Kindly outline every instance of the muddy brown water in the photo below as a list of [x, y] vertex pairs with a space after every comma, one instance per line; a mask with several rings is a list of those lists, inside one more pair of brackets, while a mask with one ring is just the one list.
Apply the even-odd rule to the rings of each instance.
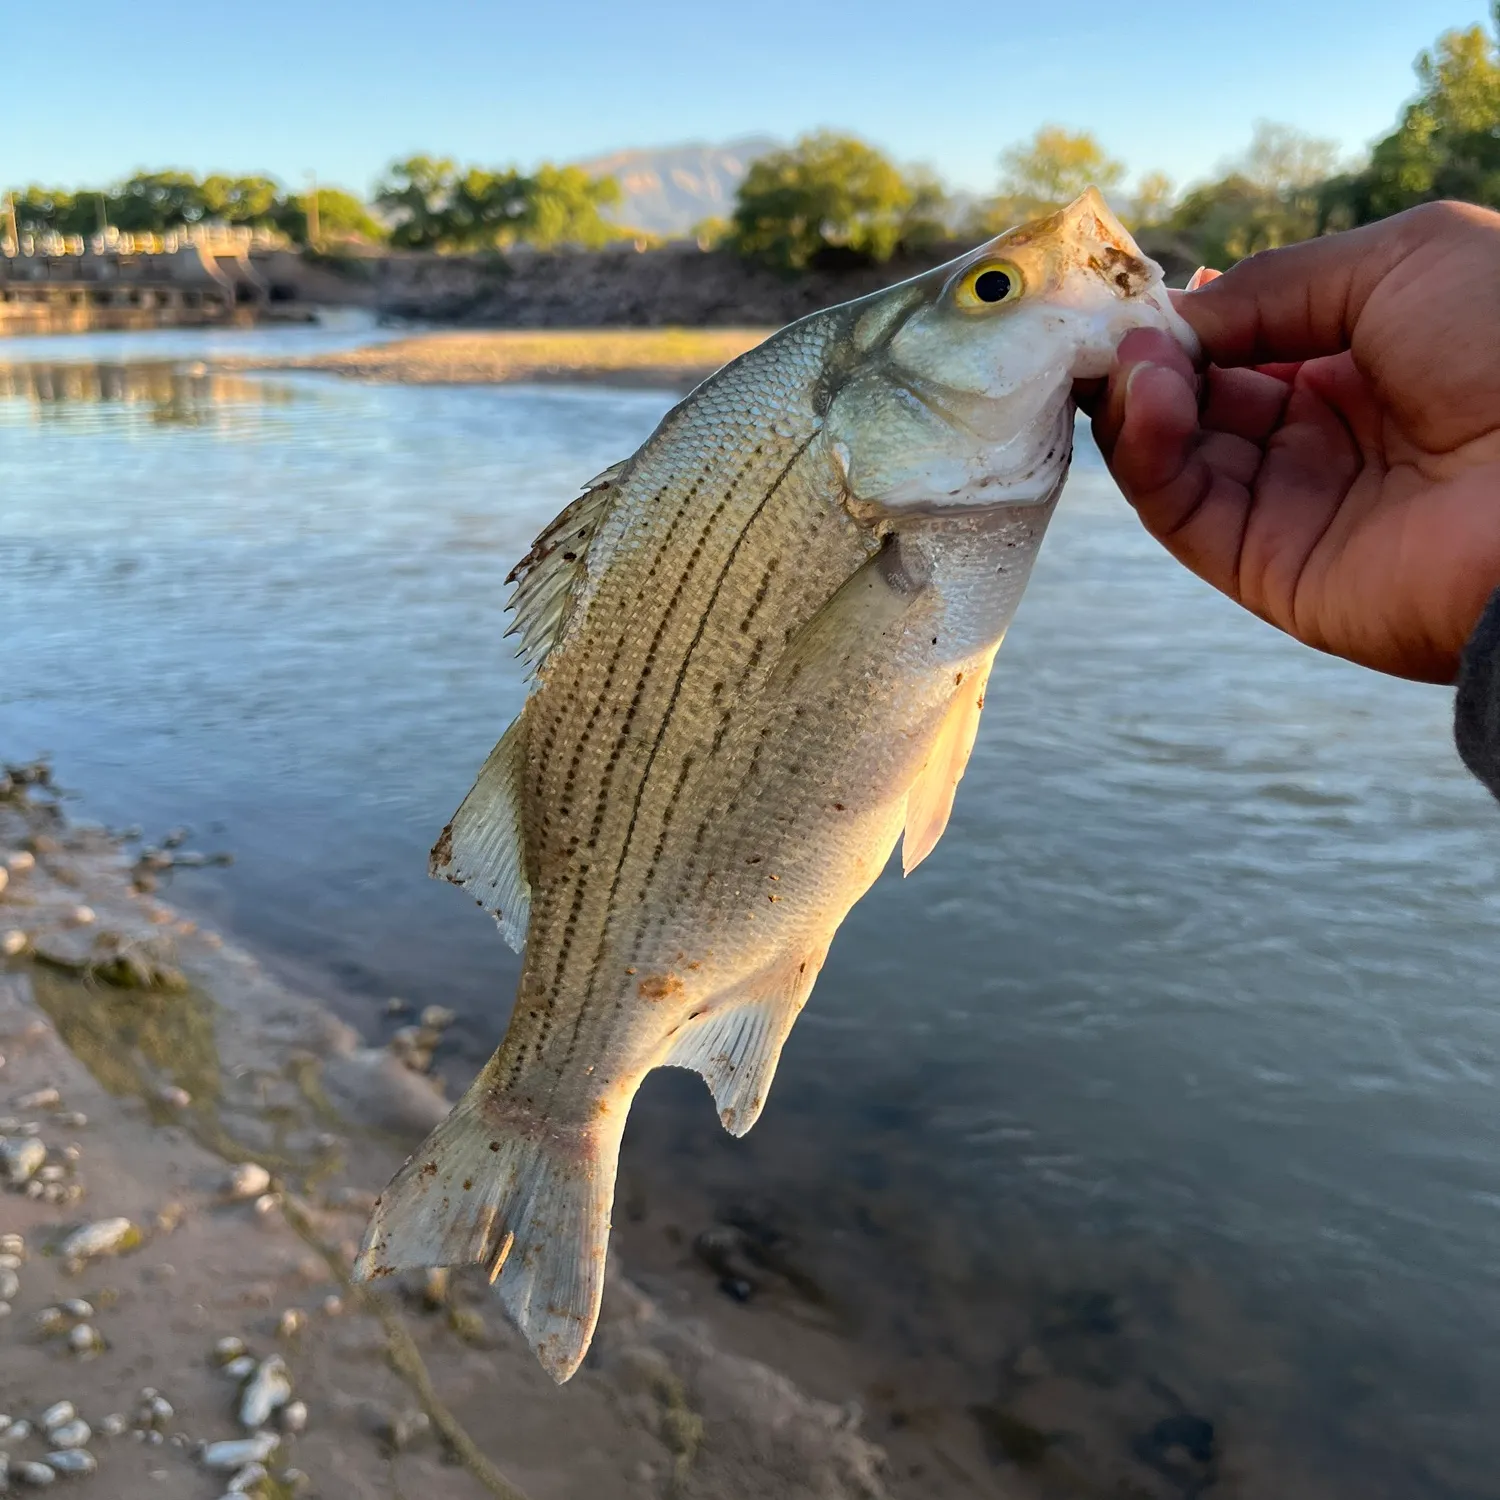
[[[1500, 815], [1453, 757], [1447, 692], [1380, 679], [1294, 646], [1179, 571], [1142, 535], [1085, 442], [1074, 480], [995, 673], [977, 749], [944, 843], [909, 882], [889, 871], [843, 928], [754, 1134], [725, 1138], [696, 1080], [660, 1074], [641, 1096], [627, 1141], [620, 1230], [632, 1263], [668, 1272], [690, 1237], [713, 1220], [739, 1222], [748, 1342], [757, 1298], [776, 1298], [869, 1356], [867, 1404], [887, 1421], [972, 1421], [1001, 1472], [1054, 1463], [1051, 1434], [1087, 1396], [1094, 1447], [1134, 1453], [1172, 1493], [1500, 1496], [1500, 1100]], [[190, 365], [211, 352], [299, 353], [364, 334], [335, 331], [11, 341], [0, 353], [73, 370], [0, 380], [0, 758], [50, 751], [80, 815], [235, 853], [233, 867], [179, 874], [166, 893], [328, 993], [371, 1037], [388, 1033], [387, 995], [457, 1009], [441, 1060], [457, 1083], [502, 1034], [518, 962], [462, 894], [425, 880], [425, 852], [524, 692], [504, 634], [504, 573], [577, 485], [636, 446], [674, 398], [638, 389], [367, 387], [318, 376], [209, 378]], [[1115, 1493], [1086, 1441], [1050, 1480], [1062, 1493]], [[173, 375], [135, 369], [157, 356], [181, 362]]]

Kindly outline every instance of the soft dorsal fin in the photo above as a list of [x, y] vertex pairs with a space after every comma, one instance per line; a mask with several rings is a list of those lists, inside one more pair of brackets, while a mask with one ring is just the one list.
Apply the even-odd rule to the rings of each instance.
[[781, 962], [711, 1002], [702, 1014], [686, 1022], [672, 1035], [670, 1048], [657, 1065], [682, 1067], [698, 1071], [712, 1091], [724, 1128], [737, 1137], [749, 1132], [761, 1112], [785, 1041], [813, 985], [827, 949]]
[[629, 460], [613, 465], [584, 486], [583, 492], [544, 528], [524, 558], [511, 571], [505, 582], [515, 585], [508, 607], [516, 617], [506, 634], [521, 634], [520, 654], [536, 674], [567, 623], [578, 584], [585, 574], [587, 551], [612, 499], [612, 492]]
[[531, 888], [525, 868], [523, 832], [520, 813], [521, 773], [524, 766], [524, 734], [525, 712], [524, 708], [491, 752], [474, 785], [432, 849], [429, 868], [432, 877], [446, 879], [468, 890], [496, 920], [506, 941], [519, 953], [524, 943], [530, 915]]
[[925, 765], [909, 791], [902, 851], [903, 875], [909, 875], [932, 852], [947, 827], [958, 781], [962, 778], [975, 741], [986, 688], [994, 657], [994, 652], [967, 670], [958, 686]]

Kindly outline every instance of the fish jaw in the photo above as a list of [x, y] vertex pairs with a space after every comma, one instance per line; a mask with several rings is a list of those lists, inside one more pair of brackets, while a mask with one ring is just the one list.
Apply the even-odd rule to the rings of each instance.
[[[1001, 235], [958, 260], [887, 294], [904, 309], [889, 333], [844, 381], [829, 404], [826, 441], [843, 468], [854, 514], [929, 513], [1002, 504], [1034, 505], [1058, 493], [1070, 458], [1074, 382], [1107, 374], [1120, 340], [1137, 326], [1163, 329], [1196, 358], [1197, 339], [1172, 305], [1158, 264], [1146, 258], [1094, 188], [1063, 210]], [[976, 277], [999, 271], [1011, 292], [992, 305], [976, 297]], [[878, 301], [862, 318], [878, 327]]]

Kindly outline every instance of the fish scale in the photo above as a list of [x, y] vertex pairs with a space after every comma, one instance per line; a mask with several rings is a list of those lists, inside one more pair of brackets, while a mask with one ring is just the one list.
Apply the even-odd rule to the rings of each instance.
[[1000, 237], [949, 266], [790, 326], [698, 387], [631, 458], [600, 475], [542, 534], [514, 571], [516, 626], [535, 671], [534, 689], [433, 850], [432, 871], [467, 888], [526, 954], [507, 1036], [448, 1118], [400, 1171], [378, 1204], [355, 1270], [366, 1279], [410, 1266], [480, 1262], [547, 1370], [565, 1380], [585, 1353], [598, 1313], [619, 1146], [632, 1097], [653, 1067], [691, 1067], [707, 1081], [725, 1128], [743, 1135], [763, 1108], [780, 1053], [845, 915], [880, 873], [898, 839], [908, 874], [941, 838], [976, 733], [991, 662], [1018, 603], [1068, 467], [1074, 378], [1102, 374], [1124, 329], [1148, 323], [1188, 335], [1166, 301], [1159, 275], [1092, 192], [1062, 212]]

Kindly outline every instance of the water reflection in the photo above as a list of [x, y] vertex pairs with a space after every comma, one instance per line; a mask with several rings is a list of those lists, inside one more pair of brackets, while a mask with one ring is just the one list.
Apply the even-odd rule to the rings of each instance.
[[[1496, 1494], [1500, 1384], [1500, 1014], [1495, 1003], [1500, 821], [1450, 750], [1447, 694], [1362, 673], [1299, 649], [1209, 592], [1150, 544], [1086, 451], [992, 683], [987, 717], [945, 841], [913, 880], [883, 879], [847, 923], [787, 1051], [766, 1116], [744, 1142], [724, 1137], [696, 1079], [653, 1079], [632, 1120], [618, 1220], [627, 1264], [700, 1289], [706, 1312], [728, 1303], [685, 1247], [718, 1214], [783, 1234], [859, 1335], [847, 1389], [878, 1368], [896, 1393], [866, 1392], [872, 1411], [948, 1424], [1010, 1465], [1074, 1463], [1093, 1488], [1057, 1479], [1055, 1493], [1121, 1494], [1146, 1465], [1151, 1496], [1196, 1493], [1209, 1480], [1200, 1423], [1212, 1419], [1225, 1494], [1433, 1500]], [[517, 966], [482, 913], [424, 876], [426, 850], [525, 690], [504, 638], [503, 573], [578, 483], [634, 448], [672, 397], [597, 390], [367, 387], [309, 375], [267, 380], [97, 358], [77, 374], [20, 374], [0, 408], [0, 595], [6, 602], [0, 753], [52, 750], [96, 817], [162, 829], [186, 821], [239, 862], [172, 892], [305, 973], [376, 1036], [386, 995], [458, 1008], [447, 1061], [461, 1077], [502, 1032]], [[728, 1313], [774, 1363], [781, 1334], [757, 1333], [756, 1304]], [[1061, 1428], [1083, 1433], [1066, 1455], [1046, 1438]]]
[[215, 407], [281, 407], [298, 398], [291, 385], [211, 369], [200, 363], [152, 362], [122, 363], [88, 362], [0, 364], [0, 400], [28, 402], [36, 419], [55, 421], [89, 420], [88, 407], [109, 406], [138, 409], [134, 414], [160, 425], [201, 426], [215, 422]]

